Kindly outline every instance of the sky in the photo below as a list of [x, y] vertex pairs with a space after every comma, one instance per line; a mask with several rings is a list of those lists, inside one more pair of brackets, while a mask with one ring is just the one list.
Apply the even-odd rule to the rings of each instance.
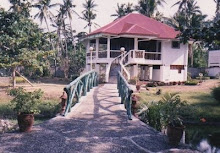
[[[96, 17], [95, 21], [98, 25], [103, 26], [111, 22], [115, 19], [115, 17], [111, 17], [111, 14], [114, 14], [117, 7], [117, 3], [121, 4], [124, 3], [133, 3], [133, 5], [137, 5], [138, 0], [94, 0], [97, 5], [96, 10], [97, 17]], [[197, 0], [197, 2], [203, 14], [207, 14], [210, 19], [215, 15], [215, 10], [216, 4], [215, 6], [214, 0]], [[169, 17], [171, 16], [176, 12], [178, 7], [172, 7], [172, 5], [176, 3], [179, 0], [166, 0], [166, 4], [164, 4], [164, 7], [158, 7], [159, 11], [163, 13], [165, 17]], [[85, 25], [86, 27], [86, 22], [80, 19], [75, 15], [73, 19], [72, 25], [74, 30], [76, 30], [76, 32], [80, 32], [83, 31], [88, 32], [88, 29], [84, 29]], [[82, 4], [86, 1], [84, 0], [73, 0], [73, 4], [76, 5], [75, 11], [80, 15], [83, 9]], [[5, 8], [7, 10], [10, 6], [8, 0], [0, 0], [0, 6]], [[30, 13], [34, 16], [37, 12], [37, 9], [33, 9], [32, 13]], [[52, 0], [52, 4], [53, 3], [61, 2], [63, 0]], [[46, 27], [44, 23], [40, 26], [46, 29]], [[92, 31], [100, 27], [92, 27]], [[40, 24], [39, 20], [34, 21]], [[53, 12], [56, 13], [56, 11]]]

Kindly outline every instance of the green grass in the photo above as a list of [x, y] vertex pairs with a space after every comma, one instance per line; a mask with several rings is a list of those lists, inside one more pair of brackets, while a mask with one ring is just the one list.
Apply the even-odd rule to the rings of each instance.
[[[38, 107], [40, 108], [40, 114], [35, 115], [35, 120], [34, 125], [39, 124], [55, 116], [60, 110], [59, 102], [58, 101], [46, 100], [44, 102], [40, 103]], [[16, 117], [17, 118], [16, 112], [13, 111], [10, 107], [10, 102], [3, 102], [5, 103], [0, 103], [0, 118], [7, 119], [14, 124], [18, 124], [17, 123]]]
[[[196, 92], [185, 92], [177, 93], [180, 95], [181, 99], [187, 101], [190, 110], [183, 110], [183, 114], [187, 119], [195, 121], [200, 121], [200, 118], [205, 118], [206, 120], [211, 122], [214, 121], [220, 122], [220, 105], [211, 95], [211, 93], [198, 92], [194, 91]], [[147, 104], [152, 101], [159, 101], [162, 97], [164, 93], [163, 93], [160, 95], [156, 95], [156, 88], [151, 88], [150, 92], [142, 92], [139, 94], [140, 100], [139, 99], [140, 104], [145, 103], [143, 104]]]

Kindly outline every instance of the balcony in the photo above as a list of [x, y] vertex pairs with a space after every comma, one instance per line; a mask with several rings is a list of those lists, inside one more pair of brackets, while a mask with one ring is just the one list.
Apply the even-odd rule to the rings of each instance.
[[[162, 64], [161, 56], [161, 52], [147, 52], [144, 50], [130, 50], [128, 54], [124, 58], [124, 62], [122, 63], [126, 65], [131, 64]], [[121, 55], [121, 51], [119, 50], [110, 50], [110, 52], [108, 56], [108, 51], [99, 51], [97, 57], [96, 54], [97, 53], [96, 51], [92, 51], [92, 61], [98, 63], [106, 63], [110, 62], [120, 55]], [[91, 53], [89, 52], [87, 52], [87, 62], [90, 63], [90, 57]], [[109, 58], [107, 57], [109, 56]]]
[[144, 50], [131, 50], [128, 55], [127, 60], [127, 64], [153, 64], [151, 65], [156, 64], [162, 64], [161, 56], [161, 52], [147, 52]]

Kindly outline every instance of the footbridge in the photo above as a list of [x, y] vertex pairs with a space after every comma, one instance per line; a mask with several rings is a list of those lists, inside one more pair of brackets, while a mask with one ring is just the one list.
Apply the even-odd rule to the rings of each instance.
[[131, 153], [162, 152], [166, 152], [172, 147], [168, 144], [165, 136], [147, 125], [146, 125], [136, 118], [131, 115], [131, 97], [132, 91], [126, 81], [119, 72], [117, 84], [102, 84], [98, 85], [98, 75], [94, 70], [81, 76], [65, 87], [68, 98], [66, 109], [64, 116], [58, 116], [41, 124], [34, 126], [32, 132], [28, 133], [18, 133], [20, 132], [7, 133], [0, 135], [0, 152], [34, 153], [78, 153], [76, 152], [85, 153]]

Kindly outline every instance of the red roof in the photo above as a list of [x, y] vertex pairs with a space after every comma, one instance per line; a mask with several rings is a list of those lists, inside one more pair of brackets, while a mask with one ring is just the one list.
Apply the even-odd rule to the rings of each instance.
[[103, 33], [103, 34], [122, 35], [133, 35], [150, 36], [154, 36], [158, 38], [165, 39], [175, 39], [176, 37], [179, 33], [178, 31], [175, 31], [175, 29], [165, 24], [148, 17], [145, 16], [141, 14], [139, 14], [131, 13], [127, 15], [112, 22], [101, 28], [96, 30], [89, 34], [89, 36], [92, 35]]

